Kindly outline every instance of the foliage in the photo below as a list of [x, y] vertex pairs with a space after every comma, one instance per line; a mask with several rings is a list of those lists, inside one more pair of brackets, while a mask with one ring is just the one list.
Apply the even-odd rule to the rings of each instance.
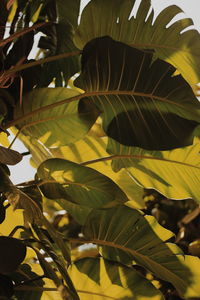
[[[84, 9], [78, 22], [81, 1], [51, 0], [19, 1], [1, 0], [0, 8], [0, 180], [0, 299], [96, 299], [156, 299], [199, 299], [200, 291], [199, 281], [200, 277], [199, 224], [200, 176], [199, 137], [200, 104], [195, 95], [196, 85], [200, 80], [199, 61], [200, 38], [198, 32], [189, 28], [193, 21], [187, 18], [169, 23], [181, 10], [175, 6], [169, 6], [154, 19], [154, 13], [149, 0], [142, 0], [138, 8], [135, 0], [91, 0]], [[37, 171], [33, 180], [15, 185], [10, 179], [9, 165], [18, 164], [26, 154]], [[11, 149], [17, 137], [28, 148], [28, 153], [21, 153]], [[7, 137], [11, 129], [15, 137], [11, 145]], [[37, 53], [32, 54], [38, 37]], [[5, 27], [9, 28], [5, 38]]]

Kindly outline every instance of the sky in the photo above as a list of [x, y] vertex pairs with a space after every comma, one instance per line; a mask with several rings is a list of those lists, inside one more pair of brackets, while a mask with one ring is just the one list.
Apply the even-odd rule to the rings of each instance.
[[[195, 28], [200, 31], [200, 0], [152, 0], [152, 4], [154, 8], [156, 14], [164, 8], [170, 5], [174, 4], [180, 7], [185, 12], [186, 16], [192, 18], [194, 23]], [[21, 162], [15, 166], [11, 167], [10, 166], [11, 174], [11, 179], [15, 184], [34, 179], [35, 170], [30, 166], [29, 162], [30, 156], [25, 156]], [[27, 151], [26, 149], [21, 142], [17, 140], [13, 145], [13, 149], [18, 150], [16, 151], [22, 152]], [[87, 0], [82, 0], [81, 7], [81, 11], [85, 5], [90, 1]], [[136, 0], [137, 3], [140, 3], [140, 0]], [[11, 137], [11, 141], [12, 139], [14, 137]]]

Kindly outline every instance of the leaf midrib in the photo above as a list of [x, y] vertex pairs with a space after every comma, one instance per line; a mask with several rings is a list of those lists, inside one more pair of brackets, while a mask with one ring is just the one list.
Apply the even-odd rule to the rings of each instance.
[[[106, 95], [124, 95], [137, 96], [150, 98], [156, 100], [174, 105], [182, 109], [186, 110], [185, 106], [163, 97], [156, 96], [152, 94], [146, 93], [138, 92], [127, 90], [110, 90], [106, 91], [100, 91], [86, 92], [82, 94], [65, 99], [62, 100], [55, 103], [52, 103], [34, 110], [12, 121], [7, 123], [4, 127], [4, 129], [8, 129], [9, 127], [14, 126], [28, 119], [36, 114], [49, 110], [64, 104], [70, 103], [74, 101], [77, 101], [83, 98], [88, 97]], [[187, 108], [187, 110], [192, 112], [194, 114], [194, 110]]]
[[[169, 278], [163, 278], [160, 276], [162, 279], [170, 281], [173, 285], [174, 283], [174, 281], [172, 280], [169, 280], [170, 277], [174, 277], [175, 278], [174, 280], [177, 281], [179, 281], [180, 285], [184, 286], [185, 290], [187, 289], [187, 286], [182, 278], [177, 275], [170, 270], [165, 267], [161, 264], [158, 263], [147, 256], [144, 255], [140, 253], [135, 250], [128, 248], [124, 246], [110, 241], [97, 239], [93, 239], [89, 240], [82, 241], [85, 243], [93, 243], [102, 246], [107, 246], [115, 248], [122, 250], [131, 254], [137, 259], [137, 257], [142, 260], [146, 261], [148, 264], [149, 265], [154, 265], [156, 269], [157, 268], [158, 268], [160, 273], [166, 274], [166, 272], [168, 277], [169, 275]], [[70, 239], [71, 242], [77, 242], [77, 240], [75, 239]], [[157, 275], [152, 269], [150, 271], [154, 272]]]
[[187, 167], [191, 167], [200, 170], [200, 168], [199, 166], [191, 165], [191, 164], [180, 161], [173, 160], [162, 158], [149, 156], [141, 155], [133, 155], [129, 154], [131, 155], [112, 155], [88, 161], [81, 163], [81, 165], [88, 165], [104, 161], [107, 161], [115, 159], [121, 159], [125, 158], [130, 159], [130, 158], [134, 159], [144, 159], [155, 160], [172, 163], [179, 164]]

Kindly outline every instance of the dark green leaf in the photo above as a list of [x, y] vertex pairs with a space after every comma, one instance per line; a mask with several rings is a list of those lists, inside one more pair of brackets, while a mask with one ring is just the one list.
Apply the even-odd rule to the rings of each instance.
[[108, 37], [103, 37], [90, 41], [83, 50], [82, 63], [82, 72], [77, 81], [78, 86], [88, 92], [92, 92], [91, 98], [94, 103], [102, 113], [103, 123], [103, 128], [107, 135], [113, 138], [124, 145], [131, 146], [136, 146], [151, 150], [167, 150], [192, 144], [195, 129], [199, 123], [200, 117], [200, 104], [194, 95], [191, 88], [187, 83], [180, 75], [174, 77], [175, 68], [169, 64], [160, 60], [152, 61], [152, 54], [136, 49], [119, 42], [117, 42]]
[[6, 210], [2, 202], [1, 201], [0, 199], [0, 224], [3, 223], [4, 219], [5, 221]]
[[0, 236], [0, 273], [3, 274], [8, 274], [14, 272], [22, 262], [24, 259], [26, 255], [26, 246], [19, 240], [18, 239], [4, 236]]

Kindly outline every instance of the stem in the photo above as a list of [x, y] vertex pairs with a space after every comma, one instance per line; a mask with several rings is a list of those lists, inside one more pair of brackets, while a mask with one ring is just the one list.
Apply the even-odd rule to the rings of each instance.
[[82, 166], [92, 164], [100, 162], [107, 161], [114, 159], [117, 157], [118, 159], [118, 157], [122, 157], [122, 155], [109, 155], [111, 156], [103, 157], [96, 159], [91, 160], [80, 163], [80, 165], [84, 165]]
[[23, 30], [15, 33], [0, 42], [0, 47], [2, 47], [6, 45], [7, 43], [11, 42], [15, 39], [25, 34], [34, 30], [43, 26], [46, 26], [51, 24], [51, 22], [41, 22], [43, 23], [35, 24], [34, 26], [26, 28]]
[[25, 284], [34, 282], [48, 277], [44, 276], [46, 275], [40, 275], [42, 276], [38, 276], [32, 279], [29, 279], [21, 282], [16, 285], [16, 287], [19, 286], [25, 285]]
[[[14, 288], [15, 291], [36, 291], [40, 292], [49, 291], [56, 291], [56, 292], [58, 291], [57, 288], [40, 287], [38, 286], [39, 287], [27, 286], [19, 286]], [[102, 295], [102, 294], [89, 291], [79, 290], [77, 288], [77, 292], [80, 293], [92, 295], [97, 296], [99, 296], [110, 299], [118, 299], [111, 296]]]
[[10, 144], [8, 148], [8, 149], [12, 149], [11, 148], [18, 137], [23, 128], [22, 128], [19, 130], [18, 131], [14, 138]]
[[27, 63], [28, 64], [23, 64], [15, 67], [4, 72], [4, 76], [6, 76], [23, 70], [39, 65], [50, 62], [58, 60], [64, 58], [66, 58], [71, 56], [75, 56], [81, 54], [81, 51], [73, 51], [75, 52], [64, 53], [53, 56], [48, 57], [46, 58], [40, 59], [36, 61]]

